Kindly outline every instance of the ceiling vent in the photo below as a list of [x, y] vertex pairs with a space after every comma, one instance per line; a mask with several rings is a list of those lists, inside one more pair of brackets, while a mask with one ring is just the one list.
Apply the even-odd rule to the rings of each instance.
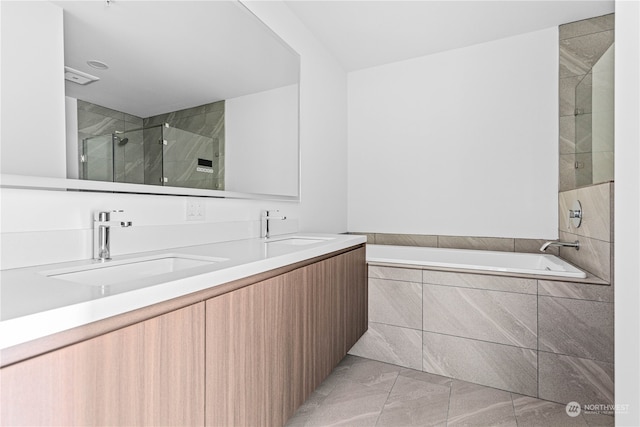
[[80, 71], [67, 66], [65, 66], [65, 79], [72, 82], [82, 85], [86, 85], [99, 80], [99, 77], [94, 76]]

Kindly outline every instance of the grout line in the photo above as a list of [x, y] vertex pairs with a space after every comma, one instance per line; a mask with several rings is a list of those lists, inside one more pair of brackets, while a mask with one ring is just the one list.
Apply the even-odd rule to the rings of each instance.
[[[560, 42], [568, 40], [572, 40], [578, 38], [589, 36], [596, 34], [612, 31], [615, 35], [615, 26], [614, 24], [614, 28], [606, 29], [601, 30], [588, 33], [582, 34], [576, 36], [559, 39], [559, 43]], [[561, 24], [564, 25], [569, 25], [574, 23], [583, 21], [587, 21], [590, 19], [598, 18], [599, 17], [596, 17], [592, 18], [588, 18], [580, 21], [576, 21], [571, 23]], [[601, 16], [605, 16], [607, 15], [603, 15]]]
[[512, 403], [513, 414], [516, 422], [516, 426], [519, 426], [519, 422], [518, 418], [516, 414], [515, 408], [514, 397], [514, 393], [512, 392], [510, 392], [510, 395]]
[[396, 384], [397, 380], [399, 377], [399, 371], [397, 376], [396, 377], [392, 386], [389, 390], [387, 397], [379, 413], [375, 423], [374, 426], [377, 425], [383, 412], [387, 402], [388, 402], [390, 395], [392, 391]]
[[540, 365], [539, 361], [540, 347], [540, 336], [539, 321], [540, 317], [539, 306], [539, 297], [540, 299], [539, 290], [539, 281], [536, 281], [536, 398], [539, 398], [540, 394]]
[[[440, 332], [436, 332], [427, 330], [422, 331], [427, 333], [450, 337], [457, 338], [464, 340], [476, 341], [477, 342], [485, 343], [508, 347], [521, 350], [526, 350], [534, 352], [538, 352], [536, 348], [527, 347], [523, 347], [511, 344], [508, 344], [490, 341], [475, 338], [471, 338], [462, 336], [454, 335]], [[536, 346], [537, 348], [537, 343]]]
[[[421, 365], [421, 371], [425, 373], [424, 352], [425, 352], [424, 347], [424, 331], [425, 327], [424, 320], [424, 306], [425, 308], [424, 299], [424, 283], [421, 283], [421, 324], [420, 339], [421, 345], [420, 349]], [[422, 275], [424, 280], [424, 270]]]
[[449, 395], [446, 420], [447, 426], [449, 423], [449, 419], [451, 407], [451, 402], [453, 383], [454, 381], [452, 380], [449, 384]]
[[[495, 289], [475, 287], [456, 285], [443, 284], [423, 283], [423, 285], [434, 286], [445, 288], [449, 288], [466, 289], [480, 291], [500, 292], [505, 293], [523, 295], [530, 295], [532, 296], [537, 294], [533, 292], [530, 293], [514, 291], [515, 290], [509, 290]], [[536, 279], [529, 279], [537, 281]]]

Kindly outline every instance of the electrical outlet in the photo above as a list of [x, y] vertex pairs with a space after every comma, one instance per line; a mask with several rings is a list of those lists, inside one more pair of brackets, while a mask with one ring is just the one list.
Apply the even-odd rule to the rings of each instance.
[[205, 210], [204, 201], [200, 199], [196, 198], [187, 199], [186, 206], [186, 221], [205, 221]]

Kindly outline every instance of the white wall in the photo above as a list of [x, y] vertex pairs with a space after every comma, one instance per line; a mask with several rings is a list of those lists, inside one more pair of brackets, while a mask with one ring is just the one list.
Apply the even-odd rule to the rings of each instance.
[[301, 181], [300, 226], [302, 231], [320, 230], [330, 232], [347, 232], [347, 106], [347, 84], [346, 73], [283, 2], [257, 1], [242, 1], [249, 9], [268, 25], [296, 51], [301, 54], [300, 123], [300, 153], [302, 174]]
[[[124, 209], [128, 219], [134, 222], [133, 227], [116, 231], [113, 237], [114, 254], [258, 236], [260, 209], [279, 209], [289, 220], [274, 222], [274, 234], [295, 231], [346, 232], [346, 74], [282, 2], [263, 2], [249, 5], [253, 12], [302, 55], [300, 140], [302, 161], [301, 203], [212, 199], [204, 199], [206, 214], [205, 222], [186, 221], [185, 215], [187, 198], [183, 197], [6, 189], [0, 190], [2, 208], [1, 239], [1, 269], [79, 259], [91, 258], [91, 212], [104, 209]], [[59, 154], [64, 157], [64, 121], [62, 116], [59, 122], [63, 142]], [[64, 97], [62, 93], [58, 110], [64, 114]], [[3, 82], [3, 101], [6, 95]]]
[[625, 426], [640, 426], [640, 310], [640, 264], [640, 227], [639, 223], [640, 213], [640, 150], [639, 146], [640, 136], [640, 81], [640, 3], [635, 1], [616, 0], [615, 94], [615, 282], [615, 400], [617, 404], [629, 405], [628, 411], [618, 411], [616, 415], [616, 425]]
[[[2, 70], [1, 82], [2, 90], [0, 152], [2, 173], [30, 175], [64, 178], [66, 173], [65, 164], [64, 77], [62, 9], [48, 2], [15, 2], [1, 2], [2, 14], [2, 39], [1, 48]], [[38, 150], [33, 149], [34, 142], [38, 146]]]
[[297, 84], [225, 100], [225, 190], [261, 194], [274, 194], [292, 196], [298, 196], [298, 165], [299, 161], [298, 138], [298, 106], [299, 90]]
[[349, 196], [348, 231], [532, 238], [557, 238], [558, 141], [558, 42], [557, 27], [540, 31], [350, 73], [348, 78]]

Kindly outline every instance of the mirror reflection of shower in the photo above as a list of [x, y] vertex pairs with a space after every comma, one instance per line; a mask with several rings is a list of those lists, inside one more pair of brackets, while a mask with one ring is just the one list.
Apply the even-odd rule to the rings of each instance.
[[119, 146], [125, 145], [128, 143], [129, 139], [128, 137], [121, 137], [116, 134], [120, 133], [122, 132], [116, 132], [116, 133], [114, 136], [115, 141], [116, 141]]
[[80, 164], [80, 179], [153, 185], [162, 185], [209, 189], [223, 189], [219, 177], [223, 171], [219, 166], [219, 145], [217, 139], [211, 138], [173, 127], [166, 123], [125, 131], [116, 131], [112, 133], [84, 138], [81, 143]]
[[579, 187], [613, 180], [614, 170], [614, 43], [612, 43], [578, 84], [575, 90], [575, 135], [576, 149], [575, 172], [576, 186]]

